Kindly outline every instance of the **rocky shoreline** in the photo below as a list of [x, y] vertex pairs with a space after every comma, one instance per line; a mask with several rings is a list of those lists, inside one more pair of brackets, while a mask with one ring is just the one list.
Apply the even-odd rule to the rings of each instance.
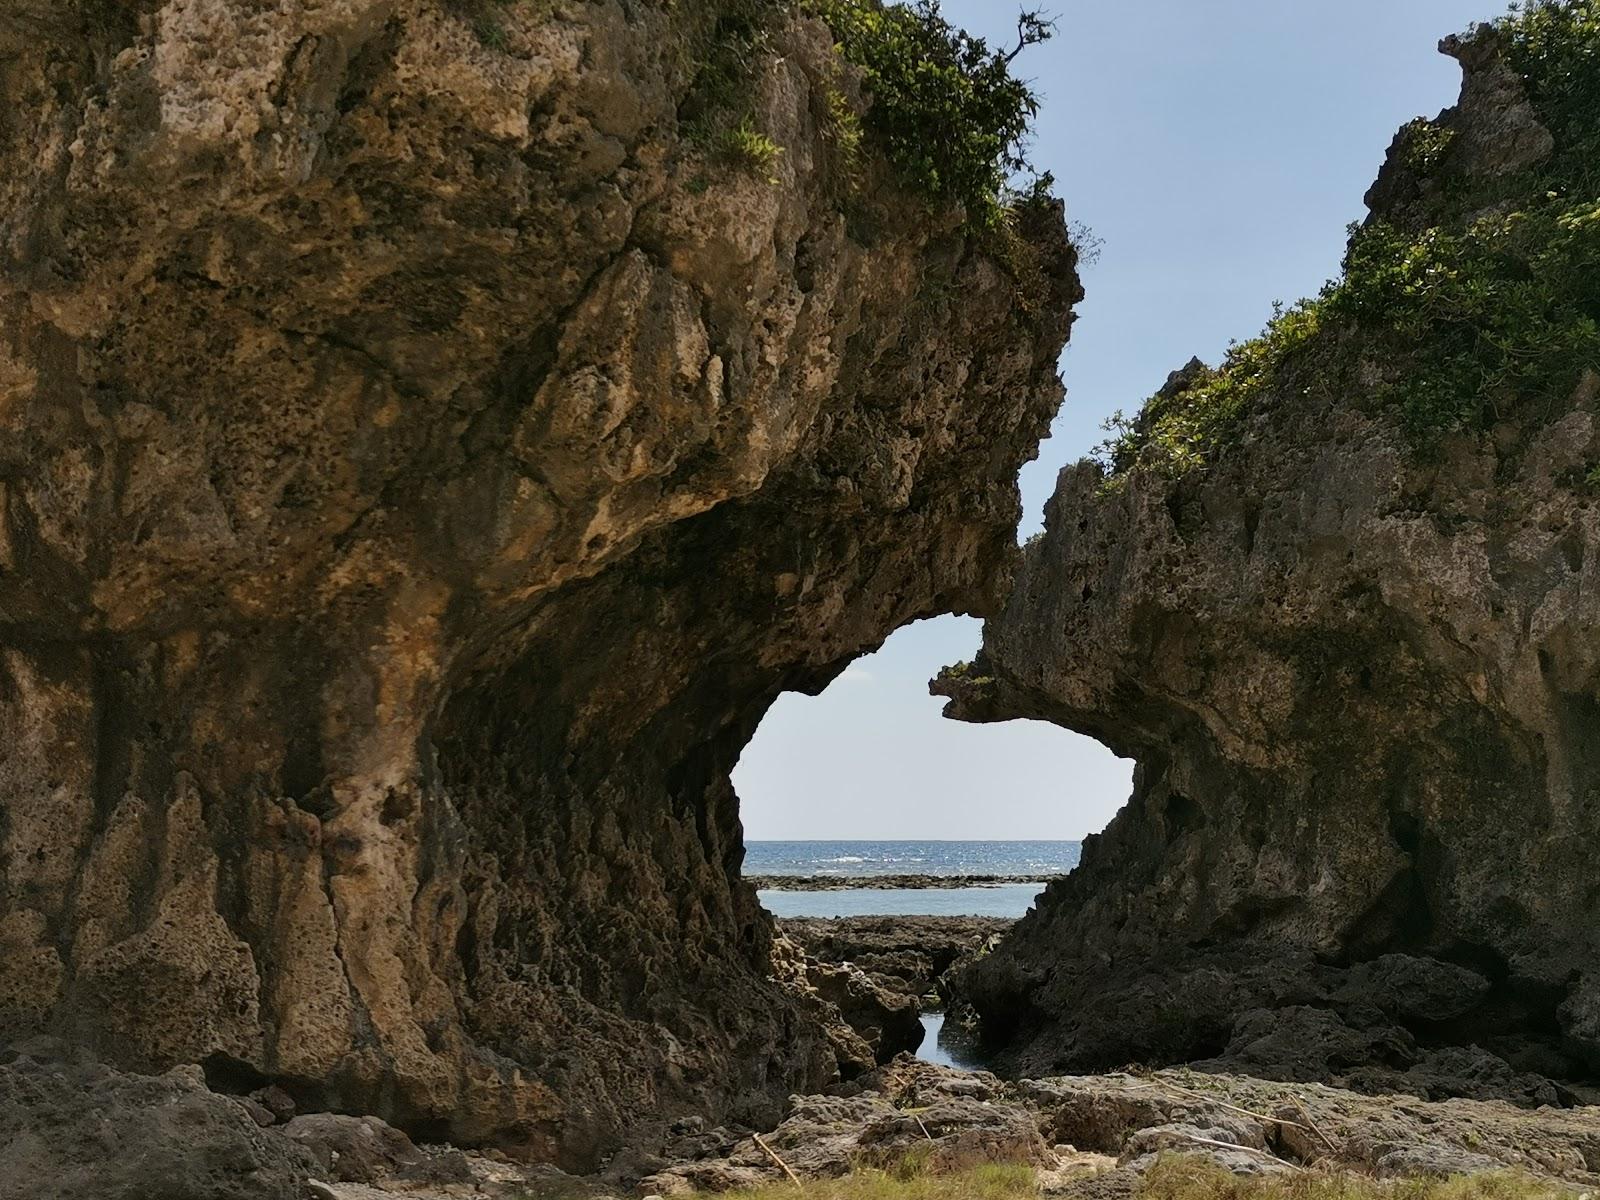
[[[1163, 1013], [1171, 1038], [1202, 1038], [1204, 1030], [1226, 1031], [1206, 1054], [1189, 1055], [1186, 1065], [1198, 1071], [1300, 1082], [1321, 1081], [1364, 1094], [1398, 1093], [1439, 1101], [1454, 1097], [1501, 1101], [1526, 1108], [1600, 1105], [1600, 1089], [1564, 1074], [1562, 1062], [1509, 1034], [1463, 1032], [1452, 1020], [1481, 1003], [1491, 983], [1466, 967], [1395, 953], [1348, 967], [1314, 962], [1307, 954], [1239, 955], [1220, 968], [1215, 957], [1167, 965], [1181, 974], [1182, 1011], [1173, 1006], [1169, 993], [1151, 988], [1128, 1000], [1122, 971], [1106, 970], [1102, 982], [1107, 994], [1121, 997], [1121, 1007], [1087, 1004], [1077, 1017], [1080, 1030], [1104, 1030], [1106, 1037]], [[940, 1010], [976, 1030], [984, 1011], [982, 1063], [1010, 1079], [1055, 1075], [1049, 1059], [1008, 1043], [987, 983], [996, 950], [1003, 955], [1014, 919], [956, 917], [847, 917], [779, 920], [779, 932], [806, 960], [808, 981], [838, 1008], [844, 1023], [867, 1041], [880, 1064], [896, 1051], [917, 1051], [923, 1033], [915, 1018], [922, 1012]], [[1260, 993], [1285, 997], [1277, 1007], [1252, 1006], [1240, 998]]]
[[971, 874], [955, 875], [887, 874], [867, 876], [842, 876], [746, 875], [744, 880], [758, 890], [821, 892], [863, 889], [908, 890], [982, 888], [1024, 884], [1038, 884], [1042, 887], [1060, 876], [1050, 875], [993, 875]]
[[779, 931], [816, 963], [859, 969], [880, 988], [915, 1000], [922, 1007], [961, 1007], [961, 1001], [947, 986], [952, 973], [992, 950], [1015, 921], [1007, 918], [910, 916], [904, 917], [790, 918], [778, 921]]

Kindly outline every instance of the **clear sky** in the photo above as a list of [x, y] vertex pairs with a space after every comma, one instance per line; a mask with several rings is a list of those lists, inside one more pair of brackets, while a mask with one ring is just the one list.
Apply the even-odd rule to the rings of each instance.
[[[1084, 274], [1088, 293], [1062, 366], [1069, 397], [1038, 460], [1023, 471], [1024, 536], [1037, 528], [1057, 471], [1101, 441], [1100, 423], [1118, 408], [1131, 411], [1193, 354], [1215, 363], [1229, 341], [1259, 331], [1275, 299], [1290, 301], [1313, 292], [1337, 270], [1347, 224], [1365, 214], [1361, 200], [1397, 127], [1417, 115], [1433, 115], [1456, 100], [1460, 68], [1434, 51], [1438, 38], [1505, 10], [1493, 0], [1055, 0], [1060, 35], [1017, 62], [1043, 95], [1032, 160], [1054, 173], [1072, 219], [1085, 221], [1105, 242], [1101, 260]], [[787, 695], [770, 712], [735, 773], [748, 838], [1076, 838], [1101, 828], [1127, 798], [1131, 768], [1092, 741], [1037, 722], [971, 727], [942, 720], [925, 683], [942, 665], [969, 658], [979, 642], [978, 621], [948, 617], [904, 629], [815, 698]], [[946, 17], [997, 44], [1013, 41], [1016, 4], [997, 0], [945, 0]]]

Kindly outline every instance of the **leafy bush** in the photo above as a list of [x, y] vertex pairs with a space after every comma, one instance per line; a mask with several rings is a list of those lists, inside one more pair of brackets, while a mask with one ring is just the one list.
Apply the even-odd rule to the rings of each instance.
[[1433, 227], [1414, 237], [1381, 223], [1358, 231], [1347, 254], [1344, 284], [1330, 293], [1324, 306], [1378, 335], [1380, 347], [1408, 361], [1402, 377], [1387, 389], [1413, 439], [1420, 444], [1443, 432], [1480, 427], [1521, 405], [1542, 401], [1558, 403], [1570, 396], [1585, 370], [1600, 364], [1600, 203], [1589, 201], [1570, 207], [1556, 204], [1477, 221], [1462, 234]]
[[[1261, 336], [1231, 347], [1221, 367], [1204, 369], [1152, 399], [1136, 419], [1114, 418], [1100, 456], [1115, 473], [1141, 462], [1175, 474], [1199, 467], [1230, 442], [1244, 413], [1288, 389], [1299, 357], [1317, 354], [1320, 383], [1348, 382], [1352, 354], [1380, 363], [1389, 371], [1378, 398], [1393, 405], [1414, 447], [1424, 452], [1449, 431], [1479, 429], [1520, 407], [1569, 399], [1586, 370], [1600, 370], [1600, 56], [1600, 0], [1555, 0], [1516, 8], [1493, 25], [1557, 146], [1549, 161], [1496, 185], [1495, 205], [1457, 176], [1441, 175], [1438, 223], [1416, 230], [1380, 219], [1352, 229], [1341, 277], [1312, 299], [1278, 311]], [[1422, 121], [1403, 130], [1400, 148], [1405, 166], [1421, 175], [1449, 168], [1450, 130]]]
[[770, 176], [771, 171], [783, 153], [783, 149], [770, 137], [755, 127], [753, 119], [747, 116], [736, 125], [720, 134], [719, 149], [728, 160], [755, 173]]
[[1512, 7], [1511, 13], [1494, 24], [1507, 40], [1507, 59], [1524, 81], [1530, 97], [1542, 120], [1556, 138], [1557, 150], [1554, 160], [1540, 169], [1549, 182], [1563, 189], [1580, 190], [1594, 196], [1600, 189], [1600, 70], [1600, 0], [1531, 0]]
[[1327, 292], [1321, 300], [1303, 301], [1289, 309], [1279, 305], [1264, 332], [1256, 338], [1231, 345], [1221, 366], [1214, 368], [1197, 363], [1147, 403], [1135, 419], [1128, 419], [1120, 411], [1104, 424], [1111, 437], [1099, 448], [1102, 461], [1116, 474], [1142, 462], [1177, 475], [1202, 465], [1232, 430], [1237, 420], [1279, 382], [1288, 365], [1313, 345], [1322, 329]]
[[508, 37], [499, 13], [519, 0], [449, 0], [447, 8], [468, 24], [479, 43], [488, 49], [503, 52], [508, 48]]
[[937, 0], [883, 5], [874, 0], [808, 0], [809, 7], [828, 23], [844, 56], [864, 69], [873, 100], [866, 123], [905, 186], [937, 203], [963, 203], [974, 224], [993, 228], [1003, 220], [1003, 197], [1008, 178], [1027, 167], [1023, 146], [1039, 102], [1028, 85], [1011, 74], [1011, 65], [1022, 49], [1049, 39], [1054, 27], [1037, 13], [1025, 12], [1019, 17], [1017, 46], [1008, 51], [995, 50], [944, 20]]
[[718, 113], [741, 108], [748, 102], [748, 91], [752, 78], [751, 64], [767, 49], [769, 26], [775, 11], [773, 0], [725, 0], [709, 7], [711, 14], [690, 47], [694, 62], [693, 79], [679, 115], [681, 119], [691, 123], [712, 120]]
[[864, 129], [861, 117], [849, 98], [836, 83], [830, 83], [825, 92], [826, 120], [823, 127], [824, 135], [833, 145], [841, 171], [847, 183], [853, 188], [859, 167]]

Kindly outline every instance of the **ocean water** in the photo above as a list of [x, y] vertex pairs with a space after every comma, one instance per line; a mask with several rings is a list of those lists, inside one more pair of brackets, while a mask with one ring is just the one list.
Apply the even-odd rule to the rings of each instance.
[[761, 891], [760, 900], [778, 917], [830, 917], [868, 915], [961, 915], [1017, 918], [1025, 914], [1042, 888], [1041, 884], [1010, 884], [976, 888], [886, 889], [872, 886], [873, 877], [888, 875], [1051, 875], [1069, 873], [1079, 862], [1081, 843], [1072, 841], [754, 841], [746, 843], [745, 875], [823, 877], [860, 881], [860, 886], [835, 891]]
[[954, 875], [1046, 875], [1067, 873], [1078, 864], [1082, 844], [1076, 841], [751, 841], [746, 843], [745, 875], [869, 877], [890, 874]]

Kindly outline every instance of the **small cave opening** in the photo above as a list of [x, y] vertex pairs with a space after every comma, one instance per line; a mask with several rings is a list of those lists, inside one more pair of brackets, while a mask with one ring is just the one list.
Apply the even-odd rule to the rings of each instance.
[[[941, 716], [945, 701], [928, 692], [928, 680], [948, 664], [970, 659], [980, 628], [972, 618], [945, 617], [919, 622], [894, 633], [879, 650], [852, 662], [815, 696], [784, 693], [767, 713], [733, 771], [744, 835], [743, 873], [782, 935], [826, 970], [853, 968], [865, 974], [872, 989], [914, 1002], [920, 1024], [896, 1031], [867, 1003], [844, 1014], [884, 1056], [892, 1045], [944, 1065], [988, 1066], [975, 1015], [955, 982], [964, 963], [993, 950], [1049, 883], [1077, 868], [1084, 837], [1099, 832], [1128, 801], [1133, 768], [1097, 742], [1043, 721], [964, 724]], [[1018, 1010], [1014, 1020], [1026, 1024], [1032, 1014]]]

